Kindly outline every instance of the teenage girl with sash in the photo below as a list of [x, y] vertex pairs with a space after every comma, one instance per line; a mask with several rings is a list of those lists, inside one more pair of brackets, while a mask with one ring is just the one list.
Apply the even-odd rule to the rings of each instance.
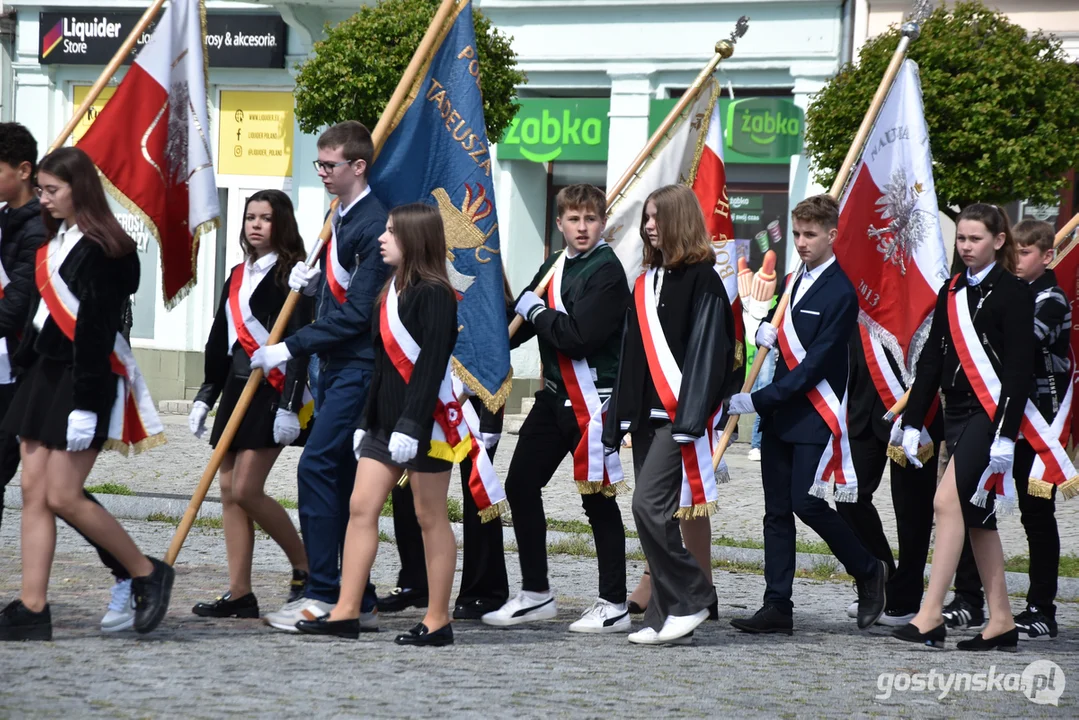
[[643, 450], [645, 460], [637, 472], [632, 504], [633, 515], [650, 570], [652, 593], [644, 619], [645, 628], [629, 636], [630, 642], [649, 645], [688, 642], [695, 628], [706, 619], [716, 596], [711, 581], [711, 565], [704, 569], [684, 545], [678, 518], [708, 517], [715, 511], [717, 492], [712, 462], [714, 433], [727, 383], [733, 368], [735, 346], [733, 313], [722, 281], [714, 270], [715, 258], [698, 200], [688, 187], [671, 185], [655, 191], [647, 198], [641, 222], [644, 273], [636, 279], [616, 385], [607, 416], [603, 441], [608, 454], [617, 452], [623, 433], [653, 427], [649, 448], [639, 447], [648, 434], [638, 432], [634, 442], [635, 456]]
[[438, 646], [454, 643], [448, 610], [457, 557], [456, 541], [448, 520], [447, 495], [453, 461], [459, 461], [473, 446], [450, 382], [450, 359], [457, 337], [456, 296], [447, 276], [445, 235], [441, 218], [436, 207], [416, 203], [393, 209], [379, 242], [384, 263], [396, 269], [375, 305], [372, 334], [375, 352], [375, 372], [357, 432], [359, 458], [344, 548], [340, 598], [330, 613], [316, 619], [299, 621], [296, 628], [303, 633], [356, 638], [361, 630], [360, 613], [364, 587], [378, 549], [378, 521], [383, 504], [404, 471], [408, 472], [425, 552], [429, 601], [423, 621], [395, 639], [396, 644]]
[[85, 152], [69, 146], [48, 154], [39, 165], [38, 187], [48, 241], [38, 249], [35, 266], [35, 292], [15, 362], [28, 369], [5, 417], [1, 429], [19, 436], [22, 467], [22, 595], [0, 612], [0, 640], [49, 640], [53, 636], [47, 591], [56, 540], [55, 516], [59, 516], [119, 560], [132, 576], [136, 632], [145, 633], [155, 629], [167, 611], [174, 575], [173, 569], [161, 561], [144, 555], [111, 514], [82, 493], [84, 484], [101, 449], [142, 449], [164, 442], [162, 427], [127, 343], [119, 333], [125, 301], [138, 289], [140, 274], [135, 242], [125, 233], [108, 206], [95, 166]]
[[1014, 486], [1011, 478], [1015, 443], [1033, 382], [1033, 354], [1030, 343], [1017, 340], [1028, 337], [1034, 324], [1034, 301], [1029, 287], [1015, 276], [1016, 249], [1005, 212], [997, 206], [979, 203], [967, 207], [958, 216], [956, 249], [967, 269], [950, 280], [940, 291], [928, 341], [920, 357], [907, 409], [903, 417], [903, 448], [909, 462], [918, 467], [919, 433], [938, 388], [943, 394], [946, 445], [951, 458], [934, 498], [936, 537], [929, 586], [919, 612], [910, 623], [892, 632], [899, 639], [943, 649], [947, 632], [942, 614], [945, 596], [952, 583], [968, 531], [992, 616], [981, 633], [956, 645], [961, 650], [1016, 650], [1018, 637], [1006, 588], [1003, 552], [996, 526], [996, 514], [1015, 505]]
[[[309, 572], [305, 548], [285, 508], [263, 491], [268, 474], [284, 446], [302, 443], [300, 414], [303, 409], [309, 356], [302, 355], [288, 361], [284, 370], [275, 369], [263, 378], [222, 463], [220, 479], [224, 533], [230, 580], [228, 591], [213, 601], [196, 603], [192, 613], [206, 617], [259, 618], [259, 605], [251, 589], [251, 570], [254, 546], [254, 523], [258, 523], [284, 551], [293, 569], [288, 602], [301, 598]], [[250, 356], [265, 343], [289, 292], [288, 279], [291, 268], [304, 259], [304, 246], [289, 197], [279, 190], [261, 190], [247, 199], [240, 241], [246, 260], [233, 268], [222, 290], [219, 306], [206, 344], [204, 380], [189, 415], [190, 431], [199, 439], [205, 434], [207, 414], [220, 395], [221, 400], [210, 436], [210, 445], [216, 447], [251, 373]], [[303, 294], [289, 321], [286, 337], [313, 319], [312, 300]]]

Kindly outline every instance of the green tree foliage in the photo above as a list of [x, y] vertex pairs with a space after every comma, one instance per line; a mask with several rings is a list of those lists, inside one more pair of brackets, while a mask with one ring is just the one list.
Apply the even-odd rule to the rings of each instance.
[[[1002, 204], [1016, 199], [1055, 204], [1067, 170], [1079, 164], [1079, 66], [1068, 62], [1057, 39], [1038, 33], [1031, 36], [1000, 13], [977, 2], [959, 2], [949, 8], [939, 6], [922, 26], [921, 36], [911, 44], [907, 56], [919, 64], [926, 116], [934, 160], [934, 177], [940, 209], [955, 217], [949, 206], [961, 207], [976, 201]], [[896, 27], [870, 40], [861, 50], [857, 64], [847, 64], [814, 99], [807, 112], [806, 146], [817, 182], [830, 187], [898, 43], [900, 32]]]
[[[295, 112], [302, 131], [314, 134], [324, 127], [345, 120], [356, 119], [373, 129], [411, 59], [439, 5], [439, 0], [380, 0], [377, 4], [364, 6], [353, 16], [335, 26], [327, 26], [325, 39], [315, 44], [315, 56], [297, 66]], [[516, 98], [516, 87], [526, 82], [526, 76], [518, 70], [510, 38], [492, 27], [490, 21], [477, 9], [473, 13], [488, 136], [495, 143], [520, 108]]]

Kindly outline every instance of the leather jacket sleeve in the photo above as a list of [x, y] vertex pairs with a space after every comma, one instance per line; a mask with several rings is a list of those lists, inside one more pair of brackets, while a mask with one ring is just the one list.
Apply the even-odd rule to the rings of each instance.
[[0, 337], [9, 337], [22, 330], [26, 323], [31, 301], [36, 292], [34, 273], [36, 252], [45, 239], [44, 225], [39, 221], [25, 222], [14, 239], [17, 243], [14, 255], [14, 262], [4, 267], [10, 280], [0, 299]]
[[213, 407], [224, 387], [232, 362], [228, 354], [228, 338], [226, 306], [230, 283], [226, 280], [223, 286], [219, 303], [204, 350], [204, 380], [194, 399]]
[[687, 346], [682, 368], [682, 378], [679, 394], [678, 409], [672, 431], [673, 438], [699, 438], [709, 431], [708, 421], [722, 403], [722, 394], [733, 367], [733, 316], [727, 299], [708, 291], [697, 299], [693, 311], [694, 323]]

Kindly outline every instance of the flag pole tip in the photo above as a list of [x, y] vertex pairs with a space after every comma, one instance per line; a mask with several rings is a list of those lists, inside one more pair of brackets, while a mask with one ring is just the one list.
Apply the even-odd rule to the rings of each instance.
[[933, 4], [931, 0], [915, 0], [911, 12], [906, 21], [901, 27], [901, 34], [913, 41], [919, 37], [921, 26], [929, 16], [933, 9]]
[[723, 59], [727, 59], [733, 55], [735, 45], [740, 38], [744, 36], [748, 28], [749, 17], [743, 15], [737, 21], [734, 29], [728, 39], [718, 41], [715, 46], [715, 53], [720, 55]]

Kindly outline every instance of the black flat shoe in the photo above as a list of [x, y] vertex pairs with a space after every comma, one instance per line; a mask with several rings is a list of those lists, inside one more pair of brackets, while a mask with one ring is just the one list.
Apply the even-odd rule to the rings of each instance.
[[51, 612], [47, 603], [41, 612], [34, 612], [30, 610], [19, 600], [15, 600], [7, 605], [0, 613], [0, 641], [52, 641]]
[[644, 614], [648, 608], [645, 606], [643, 607], [634, 601], [631, 600], [627, 602], [627, 610], [630, 614], [637, 615]]
[[505, 600], [487, 599], [476, 599], [461, 603], [456, 605], [452, 616], [454, 620], [480, 620], [482, 616], [488, 613], [499, 609], [505, 604]]
[[257, 600], [254, 594], [250, 593], [238, 598], [233, 598], [231, 592], [227, 592], [222, 596], [218, 597], [214, 601], [197, 603], [192, 609], [193, 614], [202, 617], [256, 619], [260, 616]]
[[986, 651], [995, 650], [1007, 652], [1017, 652], [1019, 634], [1018, 627], [985, 640], [981, 632], [972, 639], [957, 642], [957, 649], [964, 651]]
[[410, 629], [409, 633], [398, 635], [395, 639], [395, 643], [399, 645], [439, 647], [454, 644], [452, 624], [447, 624], [438, 630], [431, 632], [422, 622]]
[[358, 618], [335, 621], [330, 621], [326, 615], [313, 620], [301, 620], [296, 625], [296, 629], [301, 633], [314, 635], [333, 636], [348, 639], [358, 639], [360, 632], [377, 632], [377, 628], [371, 629], [366, 629], [362, 627]]
[[730, 624], [737, 629], [744, 632], [756, 634], [782, 633], [791, 636], [793, 632], [793, 620], [792, 615], [783, 613], [774, 606], [766, 605], [756, 612], [752, 617], [731, 619]]
[[428, 603], [428, 595], [427, 591], [397, 587], [392, 590], [389, 595], [377, 599], [378, 609], [383, 613], [396, 613], [412, 607], [421, 608], [426, 608]]
[[157, 558], [148, 557], [155, 568], [150, 575], [132, 578], [132, 593], [135, 599], [136, 615], [134, 625], [137, 633], [148, 633], [157, 627], [166, 615], [171, 595], [171, 591], [175, 577], [174, 569]]
[[892, 636], [897, 639], [909, 642], [922, 644], [928, 647], [938, 649], [943, 649], [945, 644], [947, 633], [945, 622], [923, 634], [912, 622], [907, 624], [896, 628], [892, 632]]
[[287, 604], [297, 601], [303, 597], [309, 576], [308, 572], [297, 569], [293, 569], [292, 578], [289, 585], [289, 591], [286, 603]]
[[884, 612], [886, 605], [886, 586], [888, 575], [888, 566], [884, 561], [876, 560], [877, 570], [872, 576], [866, 579], [857, 581], [858, 597], [857, 625], [859, 629], [863, 630], [873, 626]]

